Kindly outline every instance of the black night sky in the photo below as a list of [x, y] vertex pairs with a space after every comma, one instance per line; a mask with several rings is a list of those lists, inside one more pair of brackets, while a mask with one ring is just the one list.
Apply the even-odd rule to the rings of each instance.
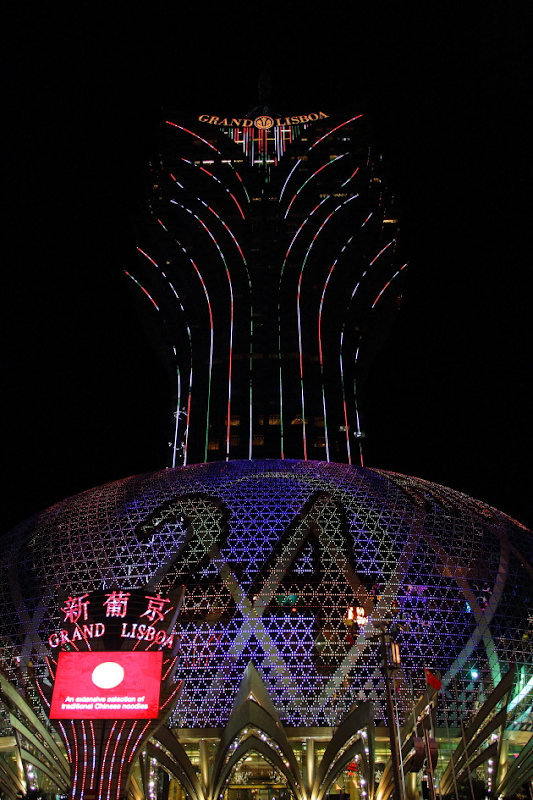
[[275, 106], [286, 115], [365, 103], [374, 121], [375, 145], [384, 153], [402, 221], [401, 254], [410, 264], [401, 311], [389, 342], [376, 361], [366, 396], [366, 464], [423, 477], [476, 496], [533, 527], [531, 500], [531, 258], [528, 231], [531, 227], [528, 112], [530, 85], [527, 69], [531, 17], [526, 1], [459, 4], [382, 2], [279, 2], [190, 5], [169, 0], [33, 3], [22, 0], [7, 12], [3, 27], [5, 132], [3, 164], [6, 169], [3, 259], [3, 476], [2, 531], [64, 497], [106, 482], [166, 465], [170, 395], [165, 372], [144, 337], [123, 271], [136, 265], [134, 219], [142, 203], [144, 174], [162, 107], [202, 113], [239, 115], [255, 105], [257, 78], [265, 70], [273, 77]]

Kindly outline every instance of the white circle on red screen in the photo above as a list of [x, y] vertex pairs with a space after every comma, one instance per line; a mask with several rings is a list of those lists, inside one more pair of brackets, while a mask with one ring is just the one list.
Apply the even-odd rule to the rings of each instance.
[[123, 667], [116, 662], [110, 661], [101, 663], [92, 671], [92, 680], [95, 685], [102, 689], [111, 689], [116, 687], [123, 681], [125, 674]]

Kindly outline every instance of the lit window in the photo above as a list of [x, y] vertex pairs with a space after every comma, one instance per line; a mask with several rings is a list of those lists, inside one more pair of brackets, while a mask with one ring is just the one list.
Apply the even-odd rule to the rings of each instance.
[[218, 440], [209, 440], [208, 443], [208, 450], [218, 450], [219, 448], [219, 444]]
[[253, 445], [256, 446], [260, 446], [264, 445], [264, 436], [262, 435], [253, 435], [252, 440]]
[[315, 427], [324, 427], [324, 418], [322, 417], [314, 417], [314, 423]]
[[297, 416], [291, 421], [291, 425], [300, 425], [307, 424], [307, 419], [304, 420], [301, 416]]
[[269, 415], [268, 420], [268, 424], [271, 425], [275, 425], [279, 426], [281, 423], [281, 419], [280, 415]]

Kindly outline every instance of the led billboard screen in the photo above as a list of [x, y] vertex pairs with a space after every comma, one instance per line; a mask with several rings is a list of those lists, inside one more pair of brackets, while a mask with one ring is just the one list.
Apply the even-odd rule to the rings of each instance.
[[147, 652], [59, 652], [58, 663], [50, 712], [50, 719], [152, 719], [158, 716], [163, 655], [161, 651]]

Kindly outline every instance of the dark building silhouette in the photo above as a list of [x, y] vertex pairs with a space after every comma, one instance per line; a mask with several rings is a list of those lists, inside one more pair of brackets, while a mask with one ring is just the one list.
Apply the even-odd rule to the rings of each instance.
[[[365, 119], [360, 109], [337, 117], [326, 108], [287, 118], [272, 111], [266, 79], [256, 108], [243, 117], [169, 115], [162, 125], [158, 155], [151, 164], [149, 209], [139, 221], [139, 261], [131, 285], [156, 346], [169, 368], [173, 391], [169, 468], [120, 480], [70, 498], [28, 520], [4, 538], [0, 564], [2, 741], [0, 773], [8, 800], [37, 787], [82, 799], [185, 800], [326, 800], [327, 796], [360, 800], [416, 799], [436, 781], [444, 797], [476, 775], [483, 777], [487, 794], [510, 795], [533, 774], [532, 743], [533, 538], [526, 528], [486, 504], [424, 480], [364, 467], [362, 460], [361, 394], [372, 358], [390, 329], [398, 304], [404, 264], [395, 257], [398, 222], [381, 159], [369, 150]], [[47, 719], [58, 654], [85, 649], [113, 666], [139, 648], [163, 660], [158, 718], [57, 717], [53, 731]], [[75, 689], [67, 704], [91, 702]], [[392, 768], [388, 753], [396, 751], [402, 764]]]
[[380, 159], [369, 150], [362, 110], [336, 115], [318, 111], [291, 117], [220, 118], [206, 114], [192, 120], [171, 114], [162, 126], [160, 159], [153, 162], [150, 177], [150, 217], [140, 235], [140, 268], [135, 278], [148, 297], [171, 370], [176, 397], [173, 464], [240, 458], [297, 458], [360, 463], [363, 432], [358, 409], [360, 389], [370, 362], [397, 310], [403, 266], [395, 257], [398, 222]]

